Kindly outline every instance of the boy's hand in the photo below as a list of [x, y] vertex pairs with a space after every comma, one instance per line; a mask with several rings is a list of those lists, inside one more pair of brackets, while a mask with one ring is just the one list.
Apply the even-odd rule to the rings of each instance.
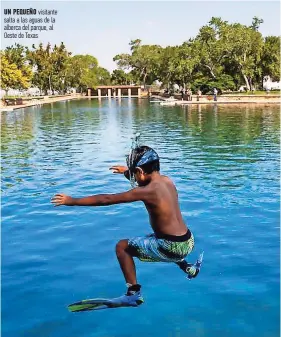
[[57, 194], [51, 199], [51, 203], [55, 205], [54, 206], [66, 205], [71, 206], [73, 205], [73, 198], [64, 194]]
[[129, 169], [125, 166], [113, 166], [108, 169], [113, 170], [113, 173], [117, 173], [121, 174], [128, 170]]

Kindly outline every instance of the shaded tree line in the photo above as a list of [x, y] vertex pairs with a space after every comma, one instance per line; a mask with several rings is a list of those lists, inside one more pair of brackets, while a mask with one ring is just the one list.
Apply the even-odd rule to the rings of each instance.
[[96, 57], [89, 55], [78, 55], [72, 56], [71, 52], [68, 51], [62, 42], [59, 46], [55, 45], [52, 47], [50, 43], [45, 46], [41, 43], [37, 48], [34, 44], [31, 49], [18, 44], [8, 47], [3, 51], [1, 51], [1, 88], [5, 90], [10, 88], [17, 89], [29, 89], [31, 86], [39, 88], [42, 94], [53, 93], [58, 92], [63, 94], [74, 88], [80, 92], [84, 91], [89, 87], [94, 87], [98, 85], [106, 85], [111, 83], [111, 75], [107, 70], [99, 66]]
[[196, 37], [192, 38], [177, 46], [168, 46], [164, 48], [158, 45], [142, 45], [140, 39], [130, 41], [131, 52], [126, 54], [119, 54], [114, 57], [119, 69], [127, 70], [136, 81], [144, 85], [151, 84], [157, 80], [167, 87], [174, 84], [184, 87], [188, 86], [207, 90], [213, 87], [223, 90], [234, 90], [244, 85], [248, 91], [262, 86], [263, 78], [268, 75], [274, 80], [280, 80], [280, 37], [274, 36], [263, 37], [258, 28], [264, 20], [254, 17], [250, 26], [243, 25], [239, 23], [229, 23], [218, 17], [212, 17], [208, 24], [201, 27]]
[[130, 52], [116, 55], [113, 59], [116, 63], [118, 69], [113, 70], [112, 74], [104, 68], [100, 67], [96, 58], [91, 55], [73, 55], [68, 51], [63, 43], [53, 46], [49, 43], [45, 46], [41, 44], [29, 48], [16, 44], [1, 51], [1, 89], [26, 89], [32, 87], [38, 87], [43, 94], [59, 92], [64, 94], [74, 87], [78, 92], [85, 92], [88, 87], [95, 87], [99, 85], [123, 85], [136, 84], [149, 85], [157, 81], [161, 82], [163, 87], [170, 88], [174, 83], [184, 88], [189, 87], [193, 89], [199, 88], [205, 93], [211, 88], [215, 87], [221, 90], [236, 90], [242, 85], [249, 89], [261, 87], [265, 76], [269, 76], [274, 80], [280, 80], [280, 36], [263, 37], [258, 28], [264, 20], [254, 17], [250, 26], [224, 21], [218, 17], [213, 17], [207, 24], [200, 28], [198, 34], [177, 46], [143, 45], [141, 39], [131, 40], [130, 45]]

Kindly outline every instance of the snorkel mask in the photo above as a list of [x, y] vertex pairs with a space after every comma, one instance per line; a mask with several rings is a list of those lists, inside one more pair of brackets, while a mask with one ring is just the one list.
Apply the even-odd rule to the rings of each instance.
[[126, 158], [127, 166], [129, 170], [129, 177], [132, 188], [136, 187], [136, 182], [134, 174], [135, 172], [136, 167], [143, 165], [156, 160], [159, 160], [159, 157], [157, 153], [152, 149], [151, 149], [144, 153], [142, 157], [140, 158], [138, 162], [136, 162], [136, 153], [135, 149], [139, 147], [140, 147], [139, 139], [140, 137], [140, 133], [136, 133], [136, 135], [132, 138], [132, 142], [131, 149], [129, 154]]

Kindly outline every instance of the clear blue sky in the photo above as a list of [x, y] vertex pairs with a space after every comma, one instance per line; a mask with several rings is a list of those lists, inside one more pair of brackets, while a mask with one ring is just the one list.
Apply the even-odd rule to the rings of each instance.
[[45, 45], [48, 41], [52, 44], [64, 42], [68, 50], [75, 54], [91, 54], [97, 58], [100, 65], [112, 71], [116, 66], [112, 59], [116, 54], [129, 52], [128, 42], [132, 39], [140, 38], [144, 44], [158, 44], [162, 46], [180, 44], [197, 34], [200, 27], [208, 22], [212, 16], [219, 16], [224, 20], [231, 22], [238, 22], [246, 25], [250, 25], [254, 16], [264, 19], [259, 31], [265, 36], [270, 35], [280, 35], [280, 3], [276, 1], [183, 1], [176, 2], [168, 1], [102, 1], [38, 1], [34, 2], [18, 1], [3, 1], [1, 7], [1, 20], [2, 24], [1, 41], [1, 50], [15, 41], [11, 39], [3, 39], [3, 8], [19, 8], [58, 9], [57, 21], [53, 32], [41, 33], [40, 39], [27, 40], [23, 39], [17, 41], [29, 46], [33, 43], [38, 44], [41, 40]]

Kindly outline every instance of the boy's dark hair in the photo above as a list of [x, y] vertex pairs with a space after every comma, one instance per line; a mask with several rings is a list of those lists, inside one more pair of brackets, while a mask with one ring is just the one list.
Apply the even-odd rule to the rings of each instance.
[[159, 159], [154, 160], [142, 165], [137, 165], [146, 152], [151, 151], [152, 151], [157, 155], [155, 151], [151, 148], [147, 146], [142, 146], [135, 148], [133, 151], [133, 169], [137, 168], [135, 167], [140, 167], [144, 172], [145, 173], [149, 174], [155, 171], [160, 171], [160, 163]]

